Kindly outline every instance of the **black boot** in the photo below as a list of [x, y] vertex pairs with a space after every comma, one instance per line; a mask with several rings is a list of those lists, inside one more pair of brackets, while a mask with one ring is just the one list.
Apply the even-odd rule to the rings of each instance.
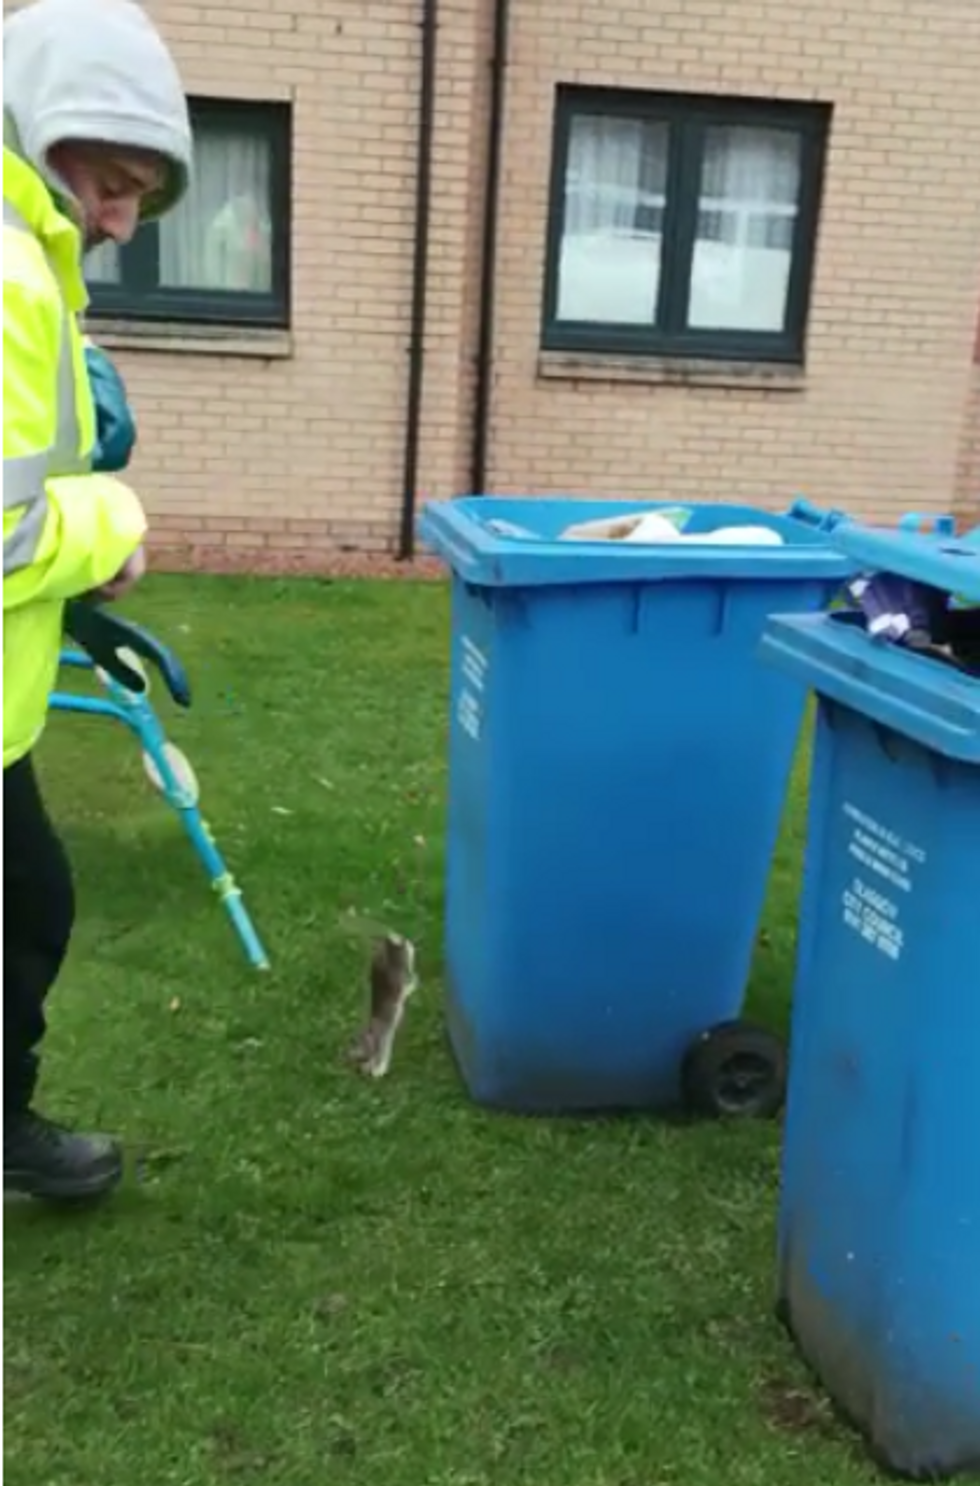
[[107, 1136], [76, 1134], [29, 1110], [23, 1114], [9, 1115], [4, 1120], [4, 1190], [26, 1194], [39, 1199], [70, 1202], [98, 1198], [113, 1189], [121, 1179], [123, 1168], [122, 1152], [118, 1144]]

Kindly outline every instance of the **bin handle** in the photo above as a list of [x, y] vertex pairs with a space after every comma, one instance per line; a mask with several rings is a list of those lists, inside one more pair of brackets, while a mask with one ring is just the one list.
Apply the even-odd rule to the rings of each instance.
[[500, 541], [460, 509], [457, 500], [427, 503], [419, 515], [419, 534], [423, 543], [453, 568], [464, 582], [474, 581], [499, 553]]
[[[829, 534], [843, 524], [852, 520], [846, 513], [835, 508], [826, 510], [804, 497], [798, 497], [786, 513], [791, 518]], [[949, 514], [938, 515], [934, 513], [908, 512], [898, 519], [898, 530], [947, 537], [956, 536], [956, 518]]]
[[943, 537], [952, 537], [956, 535], [956, 518], [950, 514], [939, 515], [914, 512], [909, 512], [899, 519], [898, 526], [900, 530], [916, 533], [934, 534]]
[[823, 532], [831, 533], [840, 525], [850, 519], [844, 512], [837, 509], [825, 510], [803, 496], [795, 500], [786, 513], [788, 517]]

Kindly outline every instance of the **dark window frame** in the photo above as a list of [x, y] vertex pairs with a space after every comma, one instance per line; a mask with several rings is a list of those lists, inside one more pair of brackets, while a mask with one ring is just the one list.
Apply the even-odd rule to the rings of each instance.
[[[709, 360], [804, 363], [806, 336], [815, 266], [832, 108], [830, 104], [559, 85], [556, 91], [546, 243], [541, 344], [545, 351]], [[572, 120], [583, 114], [665, 123], [670, 127], [661, 269], [656, 323], [646, 326], [557, 319], [560, 256], [565, 214], [565, 187]], [[772, 332], [688, 328], [685, 324], [689, 303], [705, 134], [709, 127], [784, 128], [800, 137], [800, 195], [793, 233], [791, 265], [783, 330]]]
[[159, 284], [159, 234], [155, 222], [141, 226], [132, 242], [120, 249], [121, 280], [116, 284], [90, 282], [88, 316], [94, 321], [109, 319], [142, 322], [167, 322], [226, 327], [289, 328], [291, 307], [291, 201], [292, 105], [277, 101], [248, 102], [207, 97], [189, 98], [192, 127], [205, 130], [209, 121], [226, 130], [240, 130], [243, 134], [263, 136], [270, 146], [270, 199], [272, 288], [269, 294], [163, 286]]

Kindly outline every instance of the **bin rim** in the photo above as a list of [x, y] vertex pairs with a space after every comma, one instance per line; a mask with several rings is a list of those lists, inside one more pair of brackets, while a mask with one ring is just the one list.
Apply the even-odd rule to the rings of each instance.
[[980, 680], [930, 657], [870, 637], [862, 627], [845, 622], [844, 617], [832, 614], [802, 615], [772, 615], [765, 625], [759, 647], [760, 658], [802, 681], [819, 696], [838, 703], [889, 730], [908, 738], [934, 753], [967, 764], [980, 765]]
[[[856, 571], [853, 562], [831, 544], [828, 531], [795, 516], [792, 507], [783, 512], [720, 502], [625, 500], [587, 500], [580, 497], [541, 496], [511, 497], [468, 496], [425, 504], [419, 516], [419, 533], [422, 541], [464, 581], [478, 588], [536, 587], [655, 582], [691, 579], [730, 581], [816, 581], [841, 587]], [[719, 525], [764, 525], [784, 535], [784, 545], [636, 544], [611, 541], [567, 541], [545, 535], [538, 539], [516, 537], [493, 531], [487, 522], [496, 519], [518, 524], [532, 521], [534, 512], [545, 511], [552, 522], [557, 507], [564, 507], [568, 524], [599, 515], [614, 517], [676, 508], [679, 503], [695, 512], [720, 515]]]

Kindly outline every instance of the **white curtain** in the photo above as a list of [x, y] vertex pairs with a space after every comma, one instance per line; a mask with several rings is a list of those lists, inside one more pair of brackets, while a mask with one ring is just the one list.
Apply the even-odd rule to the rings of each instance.
[[564, 219], [558, 286], [558, 319], [653, 325], [659, 284], [662, 223], [666, 196], [668, 126], [637, 120], [579, 114], [572, 119], [566, 172]]
[[[162, 288], [269, 293], [272, 289], [272, 225], [270, 215], [270, 151], [265, 140], [210, 127], [195, 139], [195, 169], [192, 187], [176, 209], [159, 222], [159, 283]], [[87, 255], [86, 276], [91, 283], [119, 283], [119, 251], [114, 244], [106, 244]]]
[[196, 142], [194, 179], [190, 191], [173, 213], [162, 219], [160, 226], [160, 284], [167, 288], [210, 289], [268, 293], [272, 288], [269, 150], [264, 140], [211, 128]]
[[700, 192], [698, 230], [693, 263], [688, 323], [693, 328], [777, 332], [783, 329], [801, 170], [799, 134], [782, 130], [746, 127], [710, 127], [706, 133]]

